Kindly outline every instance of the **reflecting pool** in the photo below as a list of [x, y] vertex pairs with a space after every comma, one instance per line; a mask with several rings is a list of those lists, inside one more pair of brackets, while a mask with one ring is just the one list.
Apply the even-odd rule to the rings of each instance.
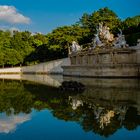
[[[1, 76], [0, 83], [0, 140], [69, 140], [94, 140], [92, 139], [100, 140], [104, 140], [108, 139], [113, 140], [124, 139], [131, 140], [135, 140], [139, 139], [140, 135], [140, 80], [136, 79], [104, 79], [82, 78], [77, 78], [57, 76], [35, 75], [21, 75], [23, 76], [13, 78], [9, 80]], [[63, 81], [68, 81], [77, 82], [82, 84], [86, 87], [82, 90], [78, 90], [73, 88], [66, 88], [62, 90], [61, 85]]]

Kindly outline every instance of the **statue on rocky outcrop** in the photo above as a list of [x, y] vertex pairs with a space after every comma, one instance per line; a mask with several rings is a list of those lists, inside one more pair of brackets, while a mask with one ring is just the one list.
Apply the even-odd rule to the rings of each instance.
[[69, 54], [79, 51], [82, 49], [81, 47], [77, 42], [73, 41], [72, 40], [72, 44], [69, 48]]
[[127, 46], [126, 42], [125, 37], [122, 33], [122, 31], [123, 30], [119, 29], [120, 33], [119, 32], [118, 36], [114, 41], [113, 45], [117, 48], [125, 48]]
[[98, 32], [96, 35], [95, 33], [95, 36], [92, 42], [93, 46], [94, 49], [96, 46], [100, 46], [98, 47], [103, 46], [103, 44], [99, 38]]
[[115, 40], [114, 39], [114, 35], [110, 33], [109, 28], [110, 27], [105, 26], [107, 25], [103, 26], [103, 23], [99, 23], [99, 27], [97, 32], [99, 32], [99, 37], [100, 35], [101, 40], [107, 41], [107, 42]]
[[113, 41], [114, 39], [114, 35], [110, 33], [109, 28], [110, 27], [104, 26], [103, 27], [103, 23], [99, 23], [99, 25], [97, 29], [97, 33], [96, 33], [94, 38], [92, 42], [94, 48], [97, 46], [102, 47], [100, 46], [106, 47], [110, 45]]

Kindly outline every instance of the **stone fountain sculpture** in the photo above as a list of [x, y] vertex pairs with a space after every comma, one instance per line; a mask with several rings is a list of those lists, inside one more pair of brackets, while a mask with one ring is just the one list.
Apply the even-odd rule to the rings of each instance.
[[72, 41], [72, 44], [69, 48], [69, 54], [74, 53], [81, 50], [82, 49], [80, 45], [75, 41]]
[[112, 47], [114, 46], [116, 48], [124, 48], [128, 45], [126, 43], [125, 36], [121, 33], [123, 32], [119, 29], [120, 32], [116, 38], [113, 37], [115, 36], [111, 33], [110, 33], [109, 29], [110, 28], [105, 25], [103, 27], [103, 23], [99, 23], [99, 25], [97, 29], [97, 33], [96, 33], [94, 38], [92, 42], [93, 46], [93, 48], [98, 47], [96, 46], [103, 47]]
[[114, 40], [113, 44], [115, 48], [125, 48], [127, 46], [126, 42], [125, 37], [122, 33], [122, 31], [123, 30], [119, 29], [120, 33], [119, 33], [117, 38]]
[[99, 23], [99, 28], [98, 29], [99, 35], [102, 41], [109, 42], [109, 41], [113, 41], [114, 39], [114, 35], [110, 33], [109, 28], [110, 27], [105, 26], [107, 25], [103, 26], [103, 23]]
[[125, 36], [123, 35], [121, 29], [116, 38], [112, 33], [111, 34], [108, 27], [102, 23], [100, 23], [97, 29], [97, 31], [94, 38], [93, 37], [92, 43], [87, 43], [88, 47], [84, 48], [81, 52], [81, 48], [76, 42], [72, 41], [71, 51], [69, 57], [71, 62], [71, 66], [63, 66], [63, 75], [68, 76], [73, 76], [84, 77], [82, 76], [89, 77], [140, 77], [140, 40], [138, 40], [138, 42], [137, 46], [134, 46], [128, 47], [125, 40]]
[[97, 46], [101, 47], [102, 45], [103, 47], [103, 44], [100, 39], [99, 36], [99, 34], [98, 31], [96, 35], [95, 33], [95, 37], [92, 41], [93, 47], [94, 48]]
[[94, 49], [96, 46], [103, 47], [110, 46], [110, 45], [114, 40], [114, 35], [110, 33], [109, 28], [110, 27], [104, 26], [103, 27], [103, 23], [99, 23], [99, 25], [97, 29], [97, 33], [96, 33], [94, 38], [93, 41], [93, 45]]

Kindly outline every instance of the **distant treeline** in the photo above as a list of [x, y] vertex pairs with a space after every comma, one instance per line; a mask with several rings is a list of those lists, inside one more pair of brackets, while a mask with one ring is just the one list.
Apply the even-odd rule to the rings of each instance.
[[37, 33], [38, 34], [33, 35], [28, 31], [21, 32], [17, 31], [12, 31], [14, 32], [0, 30], [0, 67], [9, 66], [30, 65], [51, 60], [60, 58], [67, 57], [68, 51], [68, 46], [70, 46], [72, 41], [76, 41], [81, 45], [85, 46], [84, 45], [91, 42], [93, 37], [96, 32], [96, 29], [100, 22], [102, 22], [109, 27], [111, 32], [112, 32], [116, 37], [119, 32], [120, 28], [126, 36], [127, 43], [130, 45], [136, 45], [138, 37], [139, 39], [140, 37], [140, 15], [130, 18], [128, 18], [122, 21], [113, 11], [107, 8], [103, 8], [90, 14], [84, 13], [82, 17], [79, 20], [79, 21], [74, 24], [70, 26], [65, 26], [59, 27], [53, 30], [52, 32], [45, 35]]

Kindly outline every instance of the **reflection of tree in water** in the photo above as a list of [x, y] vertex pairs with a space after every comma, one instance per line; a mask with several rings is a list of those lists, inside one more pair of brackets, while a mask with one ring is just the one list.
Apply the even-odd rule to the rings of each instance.
[[[67, 94], [59, 92], [57, 88], [47, 86], [25, 81], [19, 82], [21, 81], [7, 80], [0, 80], [0, 112], [5, 112], [10, 115], [12, 113], [17, 114], [21, 112], [26, 113], [30, 113], [32, 108], [34, 108], [40, 110], [46, 108], [52, 109], [53, 108], [57, 107], [59, 104], [60, 103], [67, 106], [67, 103], [64, 101], [67, 96]], [[74, 93], [70, 93], [71, 95], [76, 94]], [[62, 97], [63, 95], [63, 99]]]
[[43, 85], [35, 84], [30, 82], [10, 81], [0, 81], [0, 112], [5, 112], [10, 115], [13, 110], [16, 115], [21, 112], [25, 113], [29, 113], [33, 107], [34, 108], [40, 110], [46, 108], [52, 111], [53, 115], [58, 118], [67, 121], [74, 121], [80, 124], [82, 128], [86, 131], [92, 131], [96, 133], [106, 137], [114, 133], [119, 129], [123, 127], [129, 130], [136, 129], [139, 124], [140, 126], [140, 116], [138, 115], [137, 108], [131, 104], [126, 103], [119, 103], [119, 101], [113, 102], [107, 100], [105, 105], [103, 100], [99, 101], [98, 98], [92, 98], [86, 94], [86, 97], [83, 93], [65, 92], [61, 92], [56, 88], [50, 87]]
[[130, 107], [126, 114], [126, 115], [125, 119], [123, 123], [125, 128], [129, 129], [127, 130], [132, 130], [136, 129], [139, 124], [140, 126], [140, 116], [136, 114], [138, 113], [136, 108]]
[[24, 88], [23, 84], [21, 82], [13, 81], [12, 82], [8, 80], [4, 82], [2, 81], [0, 81], [0, 112], [4, 112], [8, 115], [10, 115], [12, 113], [17, 114], [21, 112], [27, 113], [31, 112], [32, 103], [33, 101], [32, 102], [33, 95], [32, 95], [26, 90]]

